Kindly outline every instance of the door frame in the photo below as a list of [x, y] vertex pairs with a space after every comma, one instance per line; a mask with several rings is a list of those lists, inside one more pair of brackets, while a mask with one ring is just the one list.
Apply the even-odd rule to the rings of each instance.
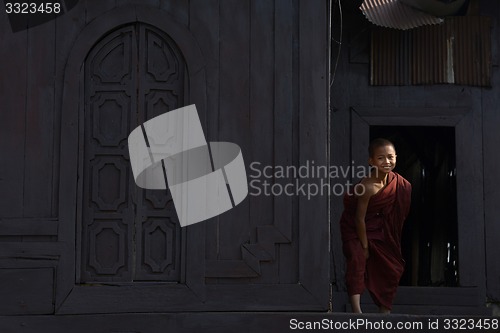
[[[482, 128], [481, 117], [469, 108], [374, 108], [356, 107], [349, 107], [350, 137], [350, 148], [344, 151], [350, 160], [365, 166], [367, 158], [370, 126], [445, 126], [454, 127], [455, 131], [457, 198], [459, 277], [459, 287], [398, 287], [399, 293], [395, 300], [395, 309], [399, 305], [454, 306], [485, 307], [486, 292], [484, 216], [483, 211], [483, 172], [482, 149]], [[348, 306], [347, 296], [344, 290], [344, 261], [339, 233], [332, 238], [332, 246], [334, 250], [335, 280], [340, 281], [336, 294], [340, 302], [336, 305], [337, 309]], [[343, 209], [341, 200], [334, 200], [332, 209], [338, 213]], [[446, 295], [445, 302], [434, 297], [441, 294]], [[332, 133], [335, 144], [335, 136], [340, 134]]]
[[[157, 302], [176, 303], [182, 298], [185, 302], [200, 302], [205, 298], [203, 265], [204, 257], [204, 231], [203, 224], [192, 226], [186, 230], [186, 243], [199, 243], [200, 247], [187, 247], [185, 260], [186, 270], [185, 281], [187, 285], [172, 287], [170, 283], [168, 290], [176, 291], [164, 293], [165, 288], [154, 286], [143, 288], [125, 286], [116, 294], [117, 288], [104, 287], [94, 294], [92, 288], [76, 285], [77, 278], [75, 237], [80, 201], [81, 190], [78, 186], [78, 169], [82, 161], [78, 147], [83, 127], [83, 101], [80, 97], [83, 93], [84, 71], [83, 64], [88, 53], [99, 39], [117, 27], [128, 24], [143, 23], [154, 26], [168, 34], [177, 44], [186, 62], [188, 74], [188, 84], [189, 104], [197, 104], [199, 110], [206, 110], [206, 85], [204, 57], [194, 37], [189, 30], [167, 14], [151, 8], [136, 6], [124, 6], [104, 14], [91, 22], [82, 30], [71, 51], [65, 70], [61, 125], [61, 155], [59, 209], [59, 241], [64, 243], [56, 278], [56, 313], [81, 313], [94, 312], [101, 307], [109, 310], [115, 308], [120, 312], [120, 305], [109, 306], [108, 301], [114, 303], [122, 296], [141, 298], [143, 294], [150, 291], [162, 299]], [[208, 117], [202, 113], [200, 117], [204, 120]], [[131, 307], [122, 305], [125, 311]], [[126, 299], [119, 303], [126, 304]], [[148, 308], [144, 305], [143, 312]]]

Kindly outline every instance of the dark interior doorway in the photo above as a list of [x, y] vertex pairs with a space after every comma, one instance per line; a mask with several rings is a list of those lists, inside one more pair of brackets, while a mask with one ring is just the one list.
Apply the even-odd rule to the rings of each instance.
[[459, 282], [458, 269], [458, 247], [456, 179], [455, 138], [455, 129], [451, 127], [399, 126], [370, 126], [370, 139], [381, 137], [389, 139], [395, 144], [397, 153], [397, 163], [395, 171], [404, 176], [412, 185], [412, 204], [410, 213], [403, 229], [402, 246], [403, 255], [406, 262], [405, 272], [399, 285], [408, 286], [457, 286]]

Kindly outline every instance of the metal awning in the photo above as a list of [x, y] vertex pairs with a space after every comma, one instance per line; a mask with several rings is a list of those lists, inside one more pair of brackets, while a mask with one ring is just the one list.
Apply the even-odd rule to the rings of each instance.
[[425, 25], [441, 24], [444, 20], [438, 17], [431, 15], [407, 5], [399, 0], [365, 0], [362, 4], [360, 8], [367, 19], [374, 24], [379, 26], [404, 30], [410, 29]]

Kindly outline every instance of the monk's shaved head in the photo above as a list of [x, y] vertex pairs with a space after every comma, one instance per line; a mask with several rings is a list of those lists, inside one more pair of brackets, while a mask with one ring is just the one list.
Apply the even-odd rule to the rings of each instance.
[[392, 146], [395, 152], [395, 147], [393, 143], [390, 141], [386, 139], [382, 138], [376, 138], [370, 142], [368, 149], [369, 157], [373, 157], [374, 152], [377, 148], [382, 147], [388, 146]]

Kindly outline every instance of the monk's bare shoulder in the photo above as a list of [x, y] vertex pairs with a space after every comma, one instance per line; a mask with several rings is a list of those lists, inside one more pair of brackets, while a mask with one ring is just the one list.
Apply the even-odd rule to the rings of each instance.
[[355, 189], [356, 197], [364, 199], [368, 199], [372, 196], [377, 193], [377, 188], [374, 183], [372, 179], [368, 178], [364, 178], [356, 185]]

